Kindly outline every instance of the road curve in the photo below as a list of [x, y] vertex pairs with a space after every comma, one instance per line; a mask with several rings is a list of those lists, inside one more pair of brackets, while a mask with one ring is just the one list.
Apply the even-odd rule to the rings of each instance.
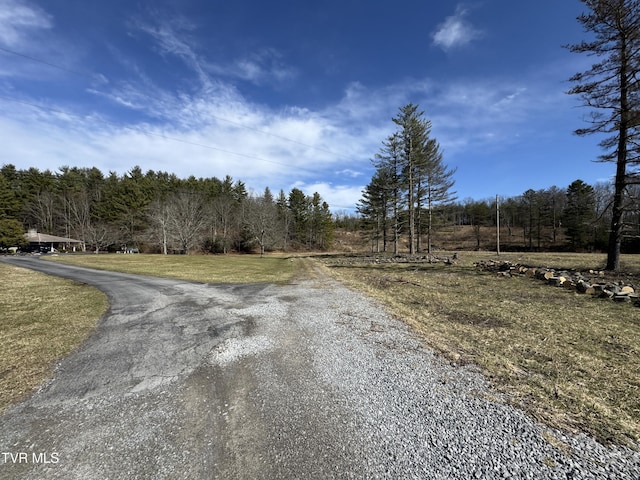
[[58, 365], [53, 379], [28, 400], [9, 409], [0, 419], [0, 479], [234, 479], [427, 478], [432, 479], [551, 478], [640, 478], [640, 455], [630, 449], [605, 447], [584, 436], [572, 436], [547, 429], [511, 407], [488, 389], [482, 376], [470, 368], [453, 367], [422, 346], [403, 324], [386, 316], [376, 304], [328, 279], [294, 285], [210, 285], [85, 269], [29, 258], [12, 258], [9, 263], [96, 286], [110, 297], [110, 308], [91, 337]]

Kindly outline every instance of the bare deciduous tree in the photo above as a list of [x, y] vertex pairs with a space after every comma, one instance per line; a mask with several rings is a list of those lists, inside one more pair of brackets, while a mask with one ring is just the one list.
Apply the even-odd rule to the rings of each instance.
[[196, 192], [181, 191], [169, 198], [168, 205], [168, 217], [169, 231], [171, 236], [176, 239], [184, 253], [188, 254], [191, 249], [194, 248], [202, 232], [206, 225], [205, 204], [202, 195]]

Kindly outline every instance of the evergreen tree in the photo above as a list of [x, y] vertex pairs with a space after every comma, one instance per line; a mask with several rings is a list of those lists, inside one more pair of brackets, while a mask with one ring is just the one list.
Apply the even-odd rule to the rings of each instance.
[[308, 200], [304, 193], [299, 188], [293, 188], [289, 194], [288, 205], [292, 217], [293, 239], [295, 242], [301, 245], [307, 245], [307, 231], [309, 219], [309, 215]]
[[355, 208], [361, 216], [366, 219], [366, 225], [372, 232], [372, 239], [375, 250], [380, 251], [379, 241], [382, 236], [383, 247], [382, 251], [387, 251], [387, 237], [388, 215], [390, 209], [389, 194], [387, 187], [387, 177], [385, 174], [388, 170], [380, 167], [374, 174], [370, 182], [362, 192], [362, 196]]
[[595, 219], [595, 193], [593, 187], [580, 180], [576, 180], [568, 187], [566, 192], [567, 202], [563, 215], [563, 221], [568, 236], [574, 249], [581, 249], [586, 247], [593, 242], [593, 227]]
[[378, 168], [370, 184], [374, 192], [369, 191], [369, 195], [374, 194], [378, 196], [381, 210], [375, 212], [377, 220], [377, 230], [383, 232], [383, 251], [387, 252], [388, 219], [393, 233], [394, 255], [399, 254], [399, 237], [401, 229], [401, 217], [403, 196], [402, 173], [402, 157], [403, 153], [401, 137], [397, 132], [388, 137], [380, 151], [375, 157], [373, 164]]
[[430, 122], [423, 118], [424, 112], [419, 112], [417, 105], [410, 103], [399, 109], [399, 114], [391, 120], [398, 126], [403, 149], [402, 163], [403, 183], [406, 189], [406, 203], [408, 214], [408, 228], [409, 254], [415, 254], [416, 227], [416, 207], [418, 196], [418, 186], [420, 182], [419, 172], [426, 160], [425, 155], [429, 132], [431, 127]]
[[284, 190], [281, 189], [276, 200], [277, 219], [279, 231], [279, 235], [282, 241], [282, 250], [287, 251], [288, 246], [291, 233], [290, 230], [292, 221], [291, 220], [291, 212], [288, 205], [288, 200]]
[[323, 201], [319, 194], [315, 192], [309, 201], [310, 215], [309, 213], [310, 223], [310, 235], [309, 242], [311, 247], [325, 250], [331, 246], [333, 242], [333, 226], [332, 217], [327, 203]]
[[[22, 227], [34, 226], [53, 234], [79, 239], [96, 250], [138, 246], [137, 242], [156, 247], [167, 253], [170, 247], [190, 252], [202, 245], [209, 251], [226, 253], [232, 247], [239, 251], [249, 251], [257, 242], [263, 249], [280, 246], [286, 250], [291, 240], [306, 248], [329, 248], [333, 237], [333, 219], [328, 205], [317, 193], [310, 197], [295, 188], [289, 197], [281, 190], [276, 200], [268, 187], [260, 198], [250, 198], [245, 184], [228, 176], [224, 179], [190, 177], [184, 181], [171, 174], [150, 170], [144, 174], [138, 166], [122, 176], [110, 171], [106, 178], [98, 168], [63, 167], [55, 174], [35, 168], [19, 171], [12, 165], [3, 165], [0, 171], [0, 220], [15, 220]], [[259, 231], [249, 227], [260, 224]], [[261, 218], [256, 223], [256, 214]]]
[[[377, 230], [383, 233], [383, 244], [386, 250], [387, 217], [390, 209], [394, 235], [394, 253], [398, 253], [398, 237], [402, 223], [401, 218], [406, 216], [409, 250], [410, 255], [421, 250], [421, 239], [424, 209], [427, 214], [426, 221], [429, 253], [431, 249], [431, 238], [434, 206], [455, 200], [451, 189], [454, 183], [452, 177], [456, 170], [448, 170], [443, 161], [443, 155], [436, 140], [431, 138], [431, 121], [424, 119], [424, 112], [418, 111], [418, 106], [410, 103], [400, 108], [396, 117], [392, 118], [397, 127], [397, 132], [388, 137], [374, 161], [377, 171], [372, 182], [365, 191], [365, 195], [360, 206], [362, 215], [372, 215], [371, 219]], [[374, 208], [374, 204], [384, 201], [384, 208]]]
[[0, 251], [12, 247], [19, 247], [27, 244], [23, 228], [21, 224], [18, 220], [10, 218], [0, 218]]
[[421, 207], [423, 203], [423, 197], [426, 201], [427, 205], [428, 222], [427, 225], [427, 252], [431, 253], [432, 246], [431, 242], [433, 222], [433, 210], [435, 206], [451, 202], [455, 200], [454, 194], [451, 190], [454, 184], [453, 176], [455, 169], [451, 170], [446, 167], [443, 162], [443, 155], [437, 142], [433, 139], [428, 139], [424, 155], [424, 160], [420, 166], [418, 178], [419, 178], [418, 187], [418, 211], [421, 211]]
[[606, 269], [615, 271], [619, 269], [619, 260], [623, 234], [623, 219], [625, 208], [625, 189], [630, 183], [637, 182], [637, 173], [628, 170], [640, 163], [639, 151], [640, 99], [640, 2], [636, 0], [581, 0], [590, 11], [579, 16], [578, 20], [594, 39], [569, 46], [570, 51], [600, 57], [600, 61], [593, 64], [589, 70], [575, 75], [570, 79], [577, 84], [568, 93], [579, 95], [585, 106], [591, 109], [590, 127], [576, 130], [577, 135], [601, 134], [609, 135], [599, 143], [606, 152], [599, 160], [616, 164], [615, 185]]
[[4, 174], [0, 173], [0, 219], [9, 218], [16, 220], [19, 215], [20, 206], [20, 202], [17, 197], [16, 192], [11, 186]]

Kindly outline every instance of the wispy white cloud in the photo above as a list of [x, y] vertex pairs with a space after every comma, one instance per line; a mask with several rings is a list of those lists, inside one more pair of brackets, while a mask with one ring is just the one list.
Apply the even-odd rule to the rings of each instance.
[[155, 14], [152, 18], [136, 19], [130, 23], [133, 28], [150, 36], [156, 43], [157, 51], [163, 55], [170, 55], [180, 59], [188, 68], [197, 73], [202, 85], [206, 87], [211, 86], [212, 77], [220, 77], [232, 80], [241, 80], [250, 82], [257, 85], [271, 84], [280, 85], [294, 79], [297, 73], [295, 68], [285, 63], [281, 54], [275, 48], [265, 47], [249, 52], [238, 58], [228, 61], [212, 61], [199, 53], [200, 49], [196, 37], [198, 26], [184, 18], [178, 17], [169, 18]]
[[344, 177], [357, 178], [363, 176], [363, 172], [358, 170], [354, 170], [349, 168], [341, 170], [340, 170], [335, 173], [338, 175]]
[[[343, 167], [348, 164], [352, 173], [369, 165], [369, 154], [374, 146], [367, 144], [369, 136], [362, 136], [350, 129], [348, 120], [328, 109], [324, 113], [296, 107], [277, 111], [249, 102], [230, 89], [226, 96], [209, 96], [204, 92], [176, 95], [159, 89], [147, 98], [131, 84], [125, 89], [112, 92], [109, 98], [120, 105], [154, 115], [154, 122], [116, 123], [101, 115], [57, 109], [49, 105], [39, 109], [0, 99], [0, 105], [7, 114], [0, 122], [0, 140], [3, 144], [3, 160], [20, 159], [19, 163], [54, 170], [63, 165], [95, 166], [106, 172], [112, 170], [124, 173], [136, 164], [146, 169], [169, 171], [183, 177], [191, 175], [223, 177], [229, 175], [244, 182], [258, 192], [268, 185], [274, 190], [289, 189], [294, 185], [323, 185], [321, 195], [332, 205], [353, 206], [360, 196], [360, 187], [352, 188], [353, 175], [345, 176]], [[366, 127], [359, 125], [358, 132], [364, 131]], [[336, 181], [320, 181], [330, 177]]]
[[239, 79], [250, 82], [257, 85], [270, 84], [275, 84], [279, 85], [289, 82], [296, 78], [297, 72], [295, 68], [286, 64], [283, 59], [283, 57], [276, 49], [270, 48], [262, 48], [258, 50], [250, 53], [244, 57], [233, 61], [227, 64], [215, 63], [208, 63], [207, 70], [215, 74], [226, 78], [235, 79]]
[[[151, 21], [138, 21], [130, 26], [152, 39], [157, 52], [180, 60], [189, 70], [182, 85], [162, 86], [132, 60], [120, 54], [121, 66], [130, 74], [123, 80], [109, 77], [109, 83], [93, 86], [90, 92], [135, 115], [124, 115], [128, 120], [114, 120], [105, 113], [89, 108], [62, 106], [52, 101], [40, 109], [1, 99], [0, 142], [3, 146], [2, 162], [55, 170], [63, 165], [96, 166], [104, 172], [112, 170], [123, 173], [136, 164], [146, 169], [170, 171], [180, 176], [231, 176], [246, 182], [249, 187], [259, 192], [267, 185], [275, 191], [295, 186], [310, 194], [317, 190], [334, 209], [353, 208], [372, 170], [370, 160], [395, 127], [391, 120], [401, 106], [409, 102], [418, 103], [433, 124], [433, 132], [447, 154], [461, 158], [480, 148], [508, 148], [509, 140], [521, 134], [527, 123], [558, 99], [543, 91], [549, 83], [499, 78], [454, 80], [445, 86], [430, 79], [407, 79], [375, 89], [357, 81], [345, 86], [342, 97], [315, 110], [296, 105], [274, 108], [251, 101], [236, 88], [238, 79], [258, 84], [295, 80], [296, 72], [277, 51], [267, 48], [218, 65], [202, 54], [194, 34], [196, 26], [183, 19], [168, 20], [154, 17]], [[454, 48], [480, 35], [466, 21], [466, 11], [459, 7], [434, 35], [434, 42], [444, 48]], [[52, 21], [44, 12], [33, 9], [40, 19], [13, 29], [24, 38], [29, 29], [49, 29]], [[0, 24], [0, 41], [13, 35]], [[0, 0], [0, 6], [25, 5], [14, 0]]]
[[156, 14], [150, 19], [134, 19], [129, 23], [133, 28], [150, 36], [156, 43], [156, 48], [161, 55], [169, 55], [177, 57], [189, 68], [197, 74], [202, 86], [206, 88], [210, 86], [211, 80], [204, 67], [205, 63], [197, 52], [197, 44], [192, 33], [197, 29], [196, 25], [185, 18], [180, 16], [169, 17]]
[[29, 36], [40, 30], [52, 28], [52, 20], [50, 16], [37, 6], [21, 0], [0, 0], [0, 44], [9, 47], [22, 46], [29, 40]]
[[3, 146], [3, 161], [19, 160], [22, 164], [55, 170], [63, 165], [95, 166], [106, 172], [112, 170], [124, 173], [137, 164], [146, 169], [169, 171], [180, 176], [230, 176], [241, 180], [258, 193], [268, 186], [275, 191], [295, 186], [310, 194], [317, 190], [333, 209], [350, 209], [358, 201], [372, 171], [371, 160], [385, 139], [395, 128], [391, 120], [400, 106], [410, 101], [418, 103], [433, 124], [433, 134], [445, 151], [445, 161], [457, 164], [474, 158], [474, 152], [510, 148], [517, 136], [527, 132], [529, 123], [543, 116], [557, 104], [563, 92], [543, 93], [541, 87], [525, 80], [486, 79], [459, 81], [438, 89], [430, 81], [408, 82], [373, 90], [362, 84], [347, 86], [342, 99], [319, 110], [296, 107], [275, 110], [249, 101], [230, 85], [219, 82], [219, 95], [209, 95], [204, 91], [176, 94], [155, 86], [147, 97], [142, 90], [149, 85], [132, 83], [119, 91], [113, 90], [111, 100], [153, 117], [147, 122], [115, 122], [93, 111], [55, 111], [55, 105], [50, 109], [34, 109], [0, 99], [0, 107], [5, 113], [0, 121], [0, 141]]
[[466, 7], [459, 5], [456, 9], [454, 15], [448, 17], [439, 25], [437, 29], [432, 35], [433, 43], [445, 50], [449, 50], [454, 48], [463, 46], [482, 36], [482, 32], [471, 25], [466, 18], [468, 11]]
[[[107, 82], [106, 77], [100, 73], [87, 71], [81, 64], [86, 54], [84, 45], [68, 42], [56, 32], [55, 18], [41, 7], [28, 0], [0, 0], [0, 56], [0, 77], [9, 78], [18, 78], [50, 84], [64, 79], [82, 77], [90, 79], [92, 84], [98, 85]], [[3, 90], [7, 90], [5, 84]]]
[[[527, 124], [559, 101], [567, 101], [560, 89], [550, 92], [532, 82], [493, 78], [489, 79], [461, 80], [440, 87], [427, 79], [416, 81], [409, 80], [374, 90], [362, 84], [348, 84], [341, 99], [318, 110], [296, 107], [274, 110], [247, 100], [230, 84], [218, 82], [215, 96], [203, 91], [176, 94], [145, 83], [112, 90], [112, 100], [149, 115], [154, 122], [106, 129], [92, 124], [93, 136], [89, 135], [94, 153], [84, 157], [101, 159], [100, 165], [121, 157], [124, 170], [136, 164], [149, 168], [173, 171], [180, 175], [223, 176], [227, 174], [242, 179], [258, 191], [268, 185], [273, 189], [297, 187], [322, 189], [321, 194], [334, 205], [354, 205], [361, 195], [361, 186], [353, 186], [354, 181], [366, 183], [372, 169], [370, 161], [379, 149], [382, 141], [396, 128], [391, 120], [400, 106], [410, 101], [417, 102], [433, 125], [433, 132], [449, 160], [464, 161], [479, 150], [507, 148], [529, 129]], [[84, 141], [78, 138], [68, 142]]]

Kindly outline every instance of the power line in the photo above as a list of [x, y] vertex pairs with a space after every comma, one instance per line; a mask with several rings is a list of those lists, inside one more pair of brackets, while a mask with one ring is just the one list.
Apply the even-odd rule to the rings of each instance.
[[[168, 140], [208, 149], [241, 157], [291, 168], [291, 165], [262, 158], [254, 155], [237, 152], [209, 145], [173, 137], [163, 134], [149, 131], [142, 128], [124, 125], [116, 125], [111, 122], [112, 127], [136, 131], [151, 136], [159, 137]], [[2, 95], [0, 97], [5, 100], [43, 110], [45, 110], [70, 116], [75, 116], [75, 115], [63, 110], [24, 101]]]
[[[209, 115], [215, 119], [242, 128], [289, 142], [320, 151], [339, 157], [337, 153], [327, 149], [302, 142], [293, 139], [252, 127], [221, 117], [213, 115]], [[92, 74], [75, 70], [25, 54], [1, 47], [0, 50], [1, 51], [39, 63], [70, 73], [78, 75], [95, 80], [100, 78], [100, 75], [96, 74]], [[150, 96], [144, 95], [148, 98], [152, 98]]]
[[5, 48], [0, 46], [0, 51], [24, 58], [32, 61], [46, 65], [50, 67], [54, 68], [71, 73], [89, 78], [95, 80], [100, 77], [95, 74], [91, 74], [75, 70], [59, 65], [34, 57], [18, 52]]
[[247, 126], [237, 122], [227, 119], [213, 115], [210, 116], [216, 119], [236, 126], [242, 128], [283, 140], [303, 146], [334, 155], [335, 156], [339, 156], [337, 153], [330, 150], [301, 142], [282, 136], [256, 128]]

